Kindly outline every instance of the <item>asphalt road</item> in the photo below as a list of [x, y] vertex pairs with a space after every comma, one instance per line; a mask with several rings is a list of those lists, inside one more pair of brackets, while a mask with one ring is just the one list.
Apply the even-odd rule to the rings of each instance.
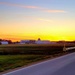
[[32, 65], [28, 67], [23, 68], [18, 70], [16, 70], [12, 72], [6, 73], [8, 74], [2, 74], [5, 75], [75, 75], [75, 53], [73, 53], [63, 56], [53, 59], [46, 61], [36, 64]]

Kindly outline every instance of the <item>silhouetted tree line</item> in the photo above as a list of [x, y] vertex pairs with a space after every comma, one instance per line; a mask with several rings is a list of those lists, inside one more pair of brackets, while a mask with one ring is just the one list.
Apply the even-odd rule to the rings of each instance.
[[57, 41], [57, 43], [75, 43], [75, 41]]
[[1, 45], [1, 41], [6, 41], [10, 44], [12, 44], [12, 41], [10, 40], [0, 39], [0, 43]]

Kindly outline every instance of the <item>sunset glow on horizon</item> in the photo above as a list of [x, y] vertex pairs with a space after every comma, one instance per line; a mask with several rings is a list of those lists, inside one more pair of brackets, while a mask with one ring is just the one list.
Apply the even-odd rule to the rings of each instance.
[[23, 39], [31, 39], [38, 40], [36, 39], [41, 38], [41, 40], [60, 41], [58, 40], [74, 41], [75, 39], [75, 1], [73, 0], [31, 0], [33, 1], [29, 0], [0, 0], [0, 38], [3, 39], [8, 39], [14, 41], [19, 41]]

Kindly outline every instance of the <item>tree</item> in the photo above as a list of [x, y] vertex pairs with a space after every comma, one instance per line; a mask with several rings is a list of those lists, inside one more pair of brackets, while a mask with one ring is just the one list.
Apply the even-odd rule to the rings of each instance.
[[38, 38], [38, 42], [39, 41], [42, 39]]
[[12, 44], [12, 41], [11, 40], [7, 40], [8, 43], [11, 44]]
[[1, 39], [0, 39], [1, 42], [3, 40]]

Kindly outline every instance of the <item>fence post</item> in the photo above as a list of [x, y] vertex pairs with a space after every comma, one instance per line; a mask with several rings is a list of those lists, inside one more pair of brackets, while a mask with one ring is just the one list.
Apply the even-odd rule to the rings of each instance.
[[66, 51], [66, 47], [64, 42], [63, 52], [64, 51]]

